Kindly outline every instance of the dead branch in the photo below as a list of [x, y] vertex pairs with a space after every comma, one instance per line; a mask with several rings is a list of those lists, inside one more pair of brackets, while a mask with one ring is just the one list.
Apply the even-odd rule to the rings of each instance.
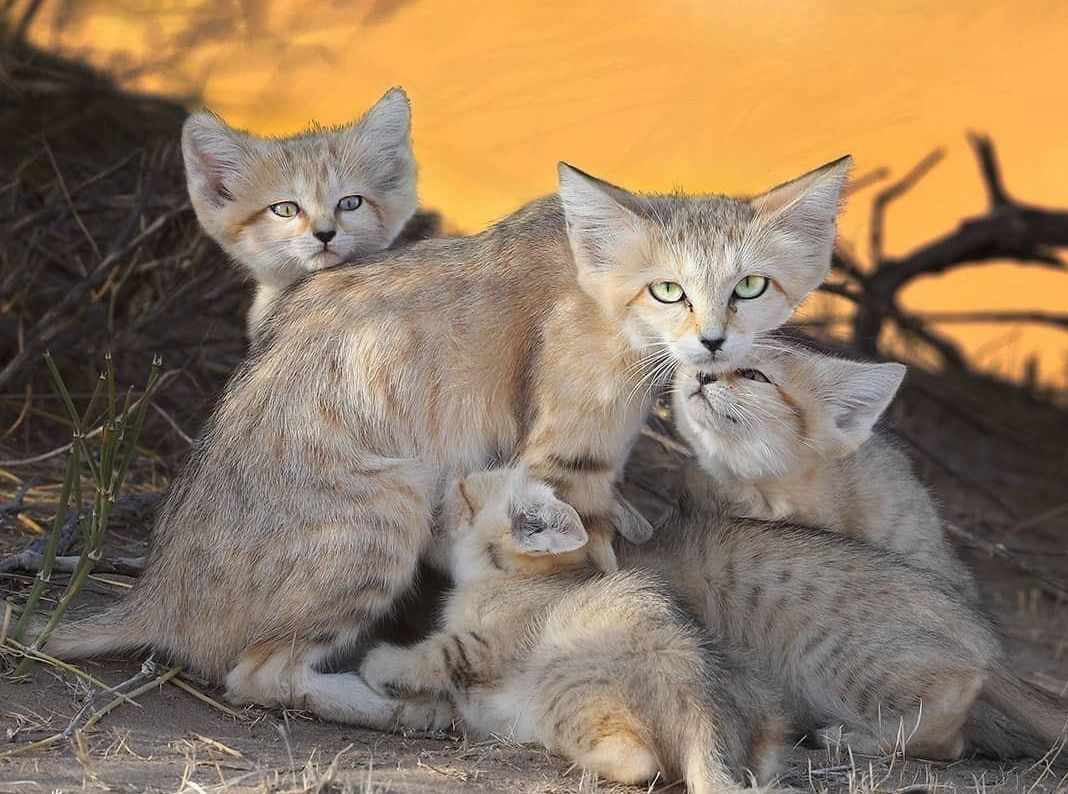
[[1041, 590], [1059, 600], [1068, 600], [1068, 588], [1063, 584], [1048, 577], [1042, 572], [1022, 561], [1006, 547], [1002, 544], [984, 537], [973, 531], [950, 522], [945, 522], [944, 527], [947, 533], [958, 539], [974, 546], [990, 556], [1004, 561], [1035, 580]]
[[878, 193], [872, 203], [870, 226], [870, 246], [869, 250], [872, 263], [877, 267], [883, 260], [883, 233], [885, 213], [887, 206], [910, 190], [944, 158], [946, 152], [941, 148], [937, 148], [924, 157], [902, 178]]
[[1037, 311], [972, 311], [968, 312], [932, 312], [921, 315], [922, 319], [927, 322], [944, 323], [1022, 323], [1046, 325], [1068, 329], [1068, 314], [1056, 314]]
[[[885, 213], [888, 204], [905, 194], [944, 157], [941, 148], [928, 154], [902, 178], [879, 193], [873, 200], [870, 235], [871, 268], [865, 272], [851, 255], [840, 249], [835, 256], [834, 269], [845, 277], [847, 285], [823, 289], [856, 303], [852, 326], [854, 347], [870, 355], [879, 355], [879, 340], [888, 322], [921, 341], [937, 352], [945, 363], [958, 368], [967, 365], [958, 348], [926, 326], [933, 318], [910, 315], [899, 307], [898, 296], [916, 278], [944, 273], [964, 266], [1004, 260], [1064, 270], [1066, 266], [1055, 250], [1068, 244], [1068, 211], [1043, 209], [1013, 201], [1005, 187], [993, 142], [987, 136], [972, 133], [969, 137], [989, 199], [989, 209], [985, 214], [964, 220], [957, 229], [900, 257], [887, 257], [883, 249]], [[1045, 315], [1016, 313], [1016, 322], [1051, 322]], [[1060, 317], [1052, 323], [1060, 325]]]
[[[156, 507], [160, 499], [160, 493], [129, 493], [120, 497], [112, 507], [111, 518], [138, 518]], [[16, 570], [35, 571], [39, 568], [48, 538], [36, 538], [19, 552], [0, 560], [0, 573]], [[92, 515], [92, 509], [87, 507], [68, 516], [62, 528], [57, 553], [62, 556], [67, 555], [81, 537], [81, 524]]]

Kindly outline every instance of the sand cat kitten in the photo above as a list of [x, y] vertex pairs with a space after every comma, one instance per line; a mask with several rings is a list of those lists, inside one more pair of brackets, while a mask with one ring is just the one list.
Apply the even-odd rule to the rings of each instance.
[[[990, 706], [1008, 714], [1050, 748], [1064, 727], [1066, 715], [1051, 698], [1030, 687], [1001, 664], [1001, 648], [987, 620], [953, 588], [890, 552], [860, 541], [811, 528], [731, 517], [729, 506], [718, 501], [719, 487], [692, 463], [682, 475], [684, 492], [678, 515], [645, 545], [618, 544], [621, 565], [657, 571], [679, 590], [688, 605], [729, 644], [783, 689], [788, 710], [805, 730], [818, 733], [826, 741], [841, 741], [860, 753], [879, 754], [901, 746], [912, 756], [937, 759], [958, 758], [968, 742], [1002, 753], [1010, 751], [1008, 737], [997, 735], [999, 723]], [[980, 719], [968, 722], [979, 697]]]
[[468, 729], [483, 735], [504, 735], [521, 742], [537, 742], [608, 779], [628, 783], [685, 778], [689, 792], [735, 792], [750, 773], [763, 780], [774, 773], [783, 730], [769, 686], [757, 681], [717, 647], [713, 637], [680, 608], [661, 580], [638, 571], [600, 575], [588, 560], [585, 531], [574, 509], [554, 497], [550, 488], [512, 468], [477, 473], [455, 484], [444, 501], [441, 531], [450, 543], [448, 568], [456, 587], [447, 598], [440, 631], [411, 647], [381, 645], [369, 651], [360, 671], [371, 686], [389, 696], [434, 695], [453, 699]]
[[704, 469], [718, 482], [722, 496], [732, 501], [743, 515], [766, 519], [783, 519], [834, 530], [894, 550], [914, 565], [934, 571], [957, 586], [973, 601], [979, 598], [975, 582], [943, 533], [941, 518], [926, 488], [915, 475], [906, 456], [886, 437], [871, 430], [888, 406], [905, 375], [905, 366], [895, 363], [862, 363], [837, 358], [779, 340], [761, 342], [742, 359], [735, 371], [716, 376], [681, 367], [675, 378], [674, 413], [680, 433], [690, 444]]
[[[173, 485], [159, 516], [146, 571], [126, 601], [106, 614], [53, 634], [48, 650], [66, 656], [149, 646], [225, 683], [231, 701], [298, 705], [329, 719], [391, 728], [398, 707], [352, 675], [323, 673], [330, 659], [352, 645], [405, 594], [430, 539], [433, 514], [447, 481], [497, 460], [515, 458], [577, 510], [590, 535], [589, 553], [605, 570], [615, 567], [610, 538], [618, 521], [633, 533], [616, 504], [614, 483], [646, 413], [654, 380], [669, 359], [709, 361], [712, 352], [695, 340], [729, 338], [732, 344], [716, 344], [718, 361], [729, 362], [752, 336], [780, 322], [824, 275], [845, 166], [841, 161], [752, 199], [636, 195], [561, 165], [560, 195], [542, 198], [475, 237], [430, 240], [373, 256], [356, 268], [330, 268], [304, 278], [272, 311], [257, 350], [231, 380], [186, 468]], [[748, 272], [771, 281], [762, 294], [735, 295]], [[684, 299], [664, 284], [683, 284]]]
[[183, 128], [182, 144], [191, 201], [202, 227], [257, 283], [255, 299], [248, 316], [249, 334], [254, 339], [274, 297], [304, 274], [388, 248], [416, 211], [416, 165], [411, 147], [409, 103], [403, 90], [391, 89], [357, 122], [338, 128], [317, 128], [286, 138], [264, 138], [233, 129], [216, 116], [205, 112], [190, 115]]

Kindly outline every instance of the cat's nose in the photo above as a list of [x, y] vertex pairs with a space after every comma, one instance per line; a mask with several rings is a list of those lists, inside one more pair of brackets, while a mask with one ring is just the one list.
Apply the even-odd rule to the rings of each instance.
[[703, 346], [711, 352], [714, 353], [718, 352], [722, 347], [726, 339], [722, 337], [714, 338], [706, 338], [702, 337], [700, 341]]
[[716, 381], [717, 379], [715, 374], [703, 372], [698, 372], [697, 377], [700, 386], [705, 386]]
[[336, 235], [336, 230], [332, 229], [327, 230], [322, 230], [314, 232], [314, 237], [323, 243], [324, 245], [329, 243]]

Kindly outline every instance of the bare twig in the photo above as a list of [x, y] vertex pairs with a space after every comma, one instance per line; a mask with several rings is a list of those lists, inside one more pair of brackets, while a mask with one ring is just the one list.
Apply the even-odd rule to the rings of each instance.
[[987, 190], [991, 211], [1013, 203], [1005, 190], [1002, 179], [1000, 166], [997, 159], [993, 144], [989, 136], [976, 132], [969, 132], [968, 139], [979, 161], [980, 169], [984, 184]]
[[1035, 580], [1041, 590], [1057, 599], [1068, 599], [1068, 588], [1062, 583], [1050, 578], [1041, 572], [1021, 560], [1002, 544], [980, 535], [974, 531], [960, 526], [951, 522], [945, 522], [944, 527], [949, 534], [968, 543], [972, 544], [992, 557], [1003, 560]]
[[971, 311], [967, 312], [935, 312], [925, 313], [921, 316], [924, 321], [940, 323], [1026, 323], [1048, 325], [1068, 329], [1068, 314], [1057, 314], [1038, 311]]
[[[90, 272], [89, 276], [77, 283], [50, 309], [41, 316], [27, 334], [24, 346], [0, 372], [0, 388], [14, 381], [31, 360], [46, 349], [49, 343], [74, 320], [78, 313], [78, 307], [86, 295], [103, 283], [114, 264], [138, 246], [143, 241], [163, 228], [167, 221], [186, 208], [182, 207], [162, 214], [150, 223], [144, 230], [107, 256]], [[134, 219], [141, 213], [138, 206]]]
[[885, 212], [888, 205], [911, 189], [945, 157], [943, 148], [937, 148], [925, 156], [903, 177], [878, 193], [873, 200], [871, 213], [870, 228], [869, 254], [874, 267], [878, 267], [884, 258], [883, 245], [883, 235]]

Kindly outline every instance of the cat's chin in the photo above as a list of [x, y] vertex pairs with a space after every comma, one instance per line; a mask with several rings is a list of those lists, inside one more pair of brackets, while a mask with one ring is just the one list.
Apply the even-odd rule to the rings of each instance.
[[306, 270], [311, 271], [333, 266], [341, 263], [345, 259], [339, 254], [330, 250], [319, 251], [306, 258], [305, 263]]
[[701, 429], [718, 431], [737, 425], [737, 420], [730, 416], [715, 409], [704, 395], [703, 391], [699, 390], [688, 394], [687, 401], [691, 422]]

